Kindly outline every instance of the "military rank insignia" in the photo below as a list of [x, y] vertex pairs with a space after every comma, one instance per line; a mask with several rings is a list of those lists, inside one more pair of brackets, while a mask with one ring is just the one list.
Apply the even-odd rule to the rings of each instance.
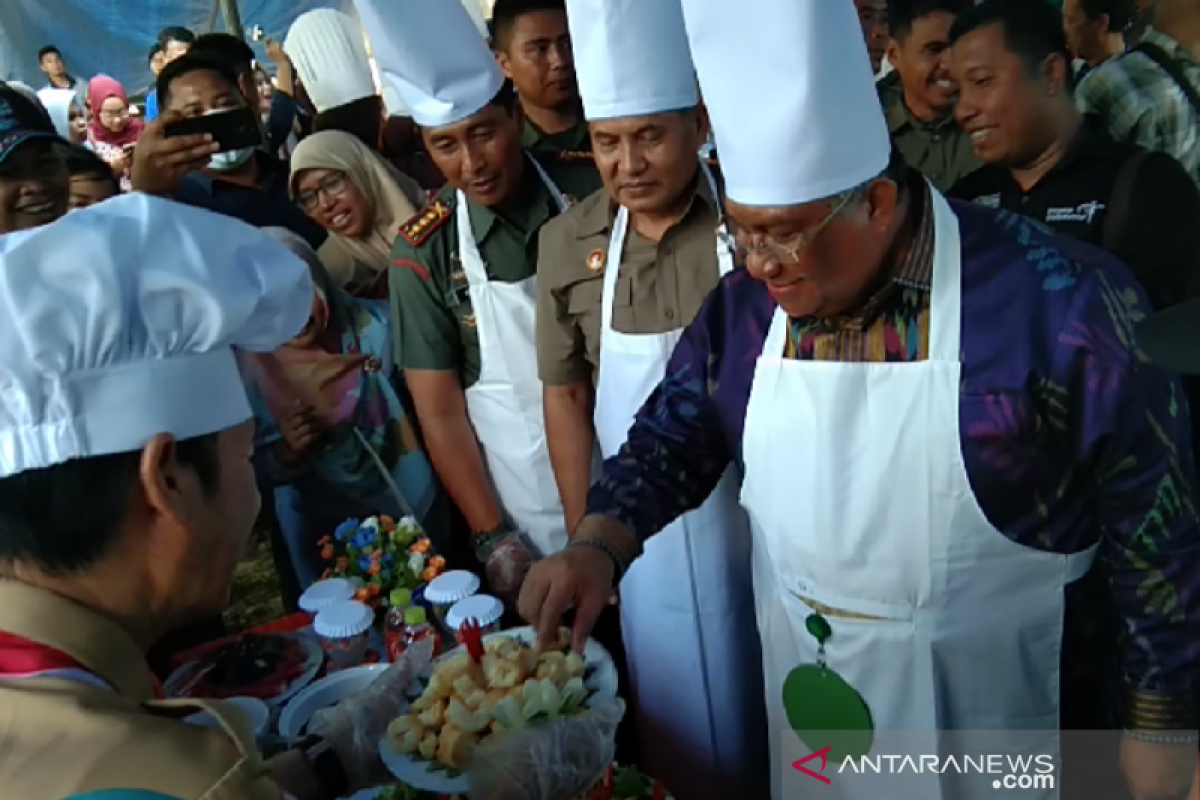
[[586, 259], [586, 265], [589, 270], [593, 272], [597, 272], [603, 270], [605, 266], [607, 257], [605, 252], [599, 248], [590, 252]]
[[440, 199], [436, 199], [428, 206], [419, 212], [401, 227], [399, 233], [413, 246], [419, 246], [428, 240], [432, 233], [446, 223], [453, 215], [453, 209]]

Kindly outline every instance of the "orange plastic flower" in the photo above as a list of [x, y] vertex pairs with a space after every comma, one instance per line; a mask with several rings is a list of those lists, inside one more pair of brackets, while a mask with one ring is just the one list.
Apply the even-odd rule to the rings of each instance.
[[422, 580], [427, 583], [430, 582], [439, 576], [440, 570], [434, 567], [427, 567], [422, 574]]
[[428, 552], [431, 546], [431, 544], [428, 538], [421, 538], [414, 542], [409, 549], [411, 553], [419, 553], [423, 554]]
[[394, 519], [387, 515], [380, 515], [379, 520], [383, 529], [389, 532], [394, 529], [396, 524]]
[[332, 544], [326, 544], [321, 551], [321, 558], [326, 561], [333, 560], [336, 554]]
[[361, 602], [365, 602], [370, 599], [370, 595], [368, 589], [364, 587], [357, 590], [354, 595], [355, 599]]
[[333, 541], [331, 537], [327, 535], [318, 540], [317, 545], [320, 546], [324, 546], [331, 543]]
[[377, 584], [371, 584], [367, 586], [368, 591], [368, 595], [373, 598], [379, 595], [382, 591], [382, 587]]
[[445, 568], [446, 564], [445, 558], [441, 556], [431, 556], [428, 561], [428, 566], [442, 570]]
[[375, 552], [371, 553], [370, 558], [372, 561], [376, 561], [382, 558], [385, 553], [381, 550], [376, 550]]
[[382, 566], [380, 562], [376, 560], [373, 560], [368, 570], [368, 574], [372, 575], [376, 575], [380, 573]]

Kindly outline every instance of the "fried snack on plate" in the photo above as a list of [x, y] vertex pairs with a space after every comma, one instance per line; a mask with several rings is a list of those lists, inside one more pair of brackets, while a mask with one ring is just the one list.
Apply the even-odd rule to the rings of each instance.
[[492, 717], [490, 710], [476, 711], [470, 709], [457, 699], [452, 699], [448, 707], [445, 716], [446, 728], [454, 727], [469, 733], [479, 733], [485, 730], [492, 722]]
[[425, 734], [425, 729], [416, 715], [409, 715], [396, 718], [387, 728], [387, 738], [394, 751], [400, 754], [411, 754], [416, 752]]
[[437, 732], [427, 732], [419, 745], [418, 752], [421, 758], [428, 760], [433, 760], [437, 753], [439, 738]]
[[508, 660], [496, 655], [484, 655], [482, 665], [488, 687], [508, 689], [521, 685], [530, 672], [518, 660]]
[[446, 704], [444, 700], [438, 699], [428, 708], [418, 714], [418, 719], [425, 728], [431, 729], [436, 732], [442, 724], [446, 708]]
[[439, 737], [435, 757], [439, 762], [456, 770], [464, 770], [478, 742], [478, 737], [471, 733], [462, 730], [452, 725], [445, 725]]
[[486, 654], [496, 655], [503, 658], [510, 659], [514, 658], [523, 645], [515, 638], [507, 636], [495, 636], [486, 641], [484, 645]]
[[565, 658], [565, 664], [569, 678], [584, 678], [586, 671], [586, 663], [581, 655], [574, 652], [569, 652]]

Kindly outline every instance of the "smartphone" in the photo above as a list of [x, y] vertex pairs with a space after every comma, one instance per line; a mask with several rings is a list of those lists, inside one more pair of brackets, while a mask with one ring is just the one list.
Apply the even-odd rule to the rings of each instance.
[[263, 142], [260, 121], [257, 114], [247, 106], [188, 118], [166, 125], [165, 135], [169, 137], [209, 133], [219, 148], [218, 153], [258, 146]]

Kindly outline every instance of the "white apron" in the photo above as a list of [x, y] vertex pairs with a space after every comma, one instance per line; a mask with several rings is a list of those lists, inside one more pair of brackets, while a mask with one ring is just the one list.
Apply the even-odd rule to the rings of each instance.
[[[739, 471], [731, 467], [703, 507], [685, 515], [648, 541], [644, 552], [620, 583], [621, 628], [631, 680], [644, 769], [662, 780], [680, 800], [724, 800], [735, 797], [764, 797], [768, 771], [759, 641], [755, 626], [749, 526], [738, 501]], [[625, 334], [612, 329], [614, 295], [629, 218], [624, 207], [616, 213], [604, 278], [599, 374], [594, 422], [601, 451], [607, 459], [625, 442], [633, 417], [663, 377], [667, 362], [683, 330], [647, 335]], [[732, 254], [716, 236], [720, 273], [725, 276], [733, 267]], [[719, 195], [707, 166], [700, 165], [716, 199]]]
[[[546, 442], [541, 381], [536, 370], [535, 327], [536, 275], [514, 284], [489, 280], [483, 259], [472, 234], [466, 197], [459, 191], [457, 197], [458, 248], [474, 310], [480, 349], [480, 377], [465, 393], [468, 412], [500, 502], [511, 521], [526, 537], [537, 558], [557, 553], [567, 542], [566, 525]], [[529, 159], [561, 211], [567, 209], [566, 201], [537, 162]]]
[[[938, 754], [939, 731], [1039, 731], [1037, 737], [1023, 736], [1015, 749], [1056, 755], [1065, 586], [1088, 573], [1096, 548], [1068, 557], [1017, 545], [991, 525], [978, 506], [965, 469], [959, 430], [960, 330], [960, 242], [957, 218], [941, 195], [931, 190], [936, 229], [928, 360], [920, 363], [837, 363], [784, 359], [787, 315], [777, 309], [756, 368], [745, 424], [743, 502], [754, 530], [754, 574], [771, 729], [789, 737], [786, 750], [779, 735], [771, 737], [775, 800], [797, 780], [786, 765], [809, 751], [793, 736], [782, 706], [782, 684], [791, 669], [817, 661], [817, 641], [804, 630], [810, 608], [801, 598], [862, 617], [857, 620], [825, 614], [834, 632], [826, 646], [827, 664], [863, 696], [873, 715], [878, 755], [889, 731], [913, 731], [897, 741], [929, 755]], [[832, 764], [823, 774], [834, 777], [830, 786], [810, 785], [823, 798], [878, 800], [897, 788], [895, 776], [838, 772]], [[928, 773], [904, 778], [905, 796], [946, 800], [947, 786], [961, 779]], [[990, 775], [976, 776], [969, 788], [955, 786], [954, 800], [996, 797]], [[1021, 796], [1041, 800], [1058, 797], [1055, 790], [1028, 789]]]

